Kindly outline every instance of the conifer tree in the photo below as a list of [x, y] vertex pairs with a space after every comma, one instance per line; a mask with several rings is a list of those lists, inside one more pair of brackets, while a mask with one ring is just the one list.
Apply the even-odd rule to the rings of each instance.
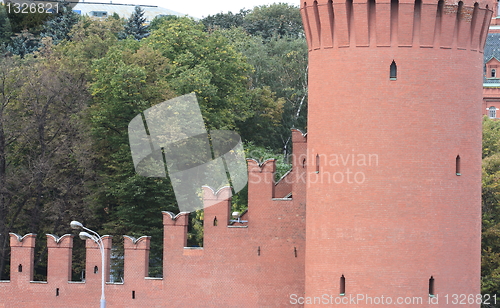
[[57, 44], [64, 40], [70, 40], [69, 33], [73, 26], [77, 23], [79, 19], [79, 15], [73, 11], [66, 1], [61, 7], [59, 11], [55, 17], [50, 19], [44, 24], [44, 28], [41, 34], [41, 37], [51, 37], [53, 44]]
[[39, 41], [34, 37], [35, 36], [26, 30], [23, 30], [21, 34], [16, 34], [16, 37], [12, 39], [11, 43], [6, 47], [7, 51], [14, 55], [19, 55], [22, 59], [27, 54], [33, 53], [34, 51], [38, 50], [39, 46]]
[[10, 22], [8, 18], [7, 13], [3, 4], [0, 4], [0, 45], [5, 44], [3, 43], [8, 43], [10, 39], [10, 36], [12, 36], [12, 31]]
[[124, 27], [124, 31], [121, 36], [121, 38], [125, 38], [129, 36], [133, 36], [135, 40], [140, 40], [144, 38], [149, 36], [150, 33], [147, 25], [145, 25], [146, 18], [144, 18], [144, 10], [140, 6], [136, 6], [134, 12], [128, 20]]

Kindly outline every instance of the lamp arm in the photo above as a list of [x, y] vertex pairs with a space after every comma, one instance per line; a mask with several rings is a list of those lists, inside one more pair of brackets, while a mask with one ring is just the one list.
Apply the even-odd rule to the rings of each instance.
[[106, 306], [105, 293], [104, 286], [105, 288], [105, 255], [104, 246], [102, 238], [99, 234], [92, 230], [87, 228], [83, 225], [82, 228], [92, 233], [93, 233], [97, 240], [93, 240], [97, 243], [100, 250], [101, 256], [101, 276], [102, 288], [101, 293], [100, 308], [105, 308]]
[[85, 227], [86, 226], [82, 226], [83, 229], [94, 234], [101, 243], [102, 243], [102, 239], [100, 235], [96, 232], [90, 229]]

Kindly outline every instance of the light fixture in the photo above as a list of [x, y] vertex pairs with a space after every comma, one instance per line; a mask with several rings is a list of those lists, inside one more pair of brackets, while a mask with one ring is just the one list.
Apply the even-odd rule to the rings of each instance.
[[75, 221], [71, 221], [70, 225], [72, 229], [79, 229], [84, 227], [83, 224], [79, 223], [81, 222]]
[[239, 212], [233, 212], [232, 214], [233, 220], [230, 220], [231, 223], [236, 223], [234, 222], [240, 223], [244, 223], [249, 221], [245, 220], [241, 220], [241, 213]]
[[79, 235], [80, 239], [85, 240], [90, 239], [94, 241], [95, 243], [96, 241], [95, 237], [90, 234], [86, 232], [83, 231], [79, 233]]
[[73, 229], [83, 229], [90, 232], [90, 233], [83, 231], [79, 233], [80, 239], [85, 240], [90, 239], [95, 242], [98, 246], [100, 250], [101, 256], [101, 287], [102, 289], [100, 303], [100, 308], [106, 308], [105, 291], [105, 264], [104, 247], [103, 243], [102, 238], [98, 233], [92, 230], [87, 228], [81, 223], [77, 221], [71, 221], [69, 226]]

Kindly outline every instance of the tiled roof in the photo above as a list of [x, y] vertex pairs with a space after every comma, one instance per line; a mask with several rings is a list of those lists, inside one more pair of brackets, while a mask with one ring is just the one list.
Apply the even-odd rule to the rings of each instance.
[[500, 33], [490, 33], [487, 38], [484, 50], [484, 59], [485, 63], [494, 57], [500, 60]]
[[[500, 60], [500, 33], [490, 33], [487, 38], [484, 50], [484, 63], [486, 63], [493, 58]], [[486, 87], [495, 85], [496, 87], [500, 83], [499, 79], [486, 78], [486, 66], [483, 66], [483, 85]]]

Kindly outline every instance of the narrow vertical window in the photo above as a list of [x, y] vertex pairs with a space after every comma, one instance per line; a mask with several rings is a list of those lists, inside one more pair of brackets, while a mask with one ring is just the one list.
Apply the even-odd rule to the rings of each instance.
[[458, 155], [457, 154], [456, 161], [456, 175], [460, 176], [461, 174], [461, 168], [460, 164], [461, 164], [460, 160], [460, 156]]
[[98, 272], [98, 266], [95, 266], [94, 269], [94, 274], [97, 274]]
[[218, 217], [214, 217], [213, 224], [213, 226], [217, 226], [218, 223], [217, 218]]
[[18, 268], [18, 272], [22, 272], [22, 264], [19, 264]]
[[432, 275], [429, 280], [429, 296], [433, 297], [435, 295], [434, 290], [434, 279]]
[[132, 291], [132, 299], [135, 299], [135, 291]]
[[319, 173], [320, 162], [320, 158], [318, 154], [316, 156], [316, 173]]
[[390, 80], [396, 80], [397, 78], [397, 66], [394, 60], [393, 60], [390, 66]]
[[59, 296], [59, 288], [56, 288], [56, 296]]
[[341, 296], [345, 295], [345, 278], [343, 274], [340, 278], [340, 294]]
[[489, 118], [493, 118], [492, 119], [496, 118], [496, 107], [494, 106], [492, 106], [488, 108], [489, 114]]
[[496, 78], [496, 69], [491, 69], [491, 76], [490, 74], [491, 78]]

